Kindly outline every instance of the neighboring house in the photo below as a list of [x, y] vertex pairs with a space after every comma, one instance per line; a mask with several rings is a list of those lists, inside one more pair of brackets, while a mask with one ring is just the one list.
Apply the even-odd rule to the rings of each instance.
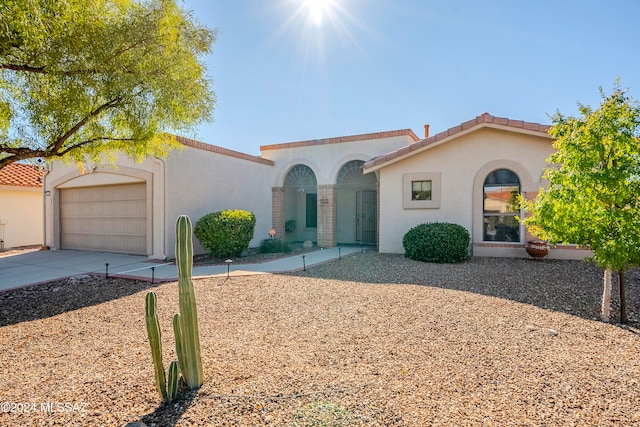
[[[425, 125], [425, 139], [420, 139], [409, 129], [261, 146], [261, 157], [253, 156], [179, 137], [185, 149], [173, 152], [165, 159], [150, 158], [138, 164], [124, 157], [117, 160], [115, 167], [86, 165], [84, 174], [78, 167], [54, 162], [45, 180], [46, 200], [46, 242], [51, 248], [96, 250], [148, 255], [153, 258], [170, 258], [174, 256], [175, 219], [181, 214], [189, 214], [194, 224], [203, 214], [225, 209], [244, 209], [256, 214], [257, 224], [251, 246], [258, 246], [273, 227], [277, 237], [292, 241], [313, 241], [323, 248], [344, 244], [377, 245], [380, 252], [403, 253], [402, 238], [410, 228], [420, 223], [437, 221], [458, 223], [468, 229], [472, 237], [473, 253], [480, 256], [525, 256], [526, 232], [517, 221], [516, 195], [522, 193], [528, 198], [535, 197], [540, 187], [545, 160], [553, 151], [551, 137], [547, 134], [548, 126], [494, 117], [486, 114], [430, 137]], [[583, 258], [586, 252], [569, 247], [552, 251], [550, 256], [557, 258]], [[296, 223], [295, 231], [285, 231], [285, 223]], [[196, 243], [196, 253], [205, 251]]]
[[0, 169], [0, 249], [4, 249], [25, 246], [41, 245], [43, 241], [43, 216], [42, 183], [42, 171], [36, 166], [18, 163], [13, 163]]

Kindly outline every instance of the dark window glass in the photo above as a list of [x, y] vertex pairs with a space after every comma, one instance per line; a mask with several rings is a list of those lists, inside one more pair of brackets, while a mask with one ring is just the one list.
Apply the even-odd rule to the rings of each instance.
[[317, 228], [317, 194], [312, 194], [306, 193], [306, 228]]
[[427, 180], [425, 181], [412, 181], [411, 186], [412, 184], [411, 195], [412, 200], [432, 200], [432, 181]]

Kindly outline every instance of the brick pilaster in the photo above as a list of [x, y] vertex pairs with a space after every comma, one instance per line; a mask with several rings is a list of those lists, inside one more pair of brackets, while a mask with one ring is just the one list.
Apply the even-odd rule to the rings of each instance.
[[318, 204], [317, 227], [317, 243], [319, 247], [334, 247], [337, 243], [337, 193], [335, 185], [317, 185]]
[[285, 211], [284, 197], [285, 193], [283, 187], [272, 187], [272, 226], [276, 231], [276, 237], [284, 240], [285, 234]]

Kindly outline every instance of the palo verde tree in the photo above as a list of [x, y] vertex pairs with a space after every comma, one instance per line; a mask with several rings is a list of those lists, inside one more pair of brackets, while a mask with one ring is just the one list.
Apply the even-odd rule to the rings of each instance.
[[557, 112], [552, 118], [552, 126], [549, 132], [555, 139], [554, 147], [557, 151], [547, 159], [549, 165], [544, 174], [549, 186], [541, 191], [533, 202], [522, 201], [523, 208], [531, 214], [522, 221], [533, 234], [552, 243], [572, 243], [589, 247], [593, 253], [593, 260], [605, 269], [602, 314], [603, 319], [608, 320], [610, 315], [611, 271], [618, 271], [619, 277], [621, 303], [621, 323], [627, 321], [624, 293], [624, 272], [627, 268], [640, 265], [640, 107], [617, 83], [612, 94], [607, 97], [601, 88], [602, 101], [596, 110], [584, 105], [579, 105], [580, 116], [576, 117], [567, 117]]
[[96, 163], [120, 150], [137, 161], [147, 155], [164, 155], [177, 144], [170, 132], [187, 132], [203, 122], [211, 119], [215, 99], [202, 57], [210, 51], [216, 35], [215, 31], [198, 24], [189, 12], [182, 10], [174, 0], [5, 0], [0, 3], [0, 169], [12, 162], [35, 158], [49, 159], [58, 157], [82, 163], [86, 158]]

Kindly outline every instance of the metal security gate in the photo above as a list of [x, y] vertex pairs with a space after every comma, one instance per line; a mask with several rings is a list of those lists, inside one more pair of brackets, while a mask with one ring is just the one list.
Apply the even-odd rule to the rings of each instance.
[[356, 241], [366, 244], [376, 244], [376, 229], [377, 221], [376, 217], [377, 209], [377, 194], [375, 190], [362, 190], [356, 192]]

